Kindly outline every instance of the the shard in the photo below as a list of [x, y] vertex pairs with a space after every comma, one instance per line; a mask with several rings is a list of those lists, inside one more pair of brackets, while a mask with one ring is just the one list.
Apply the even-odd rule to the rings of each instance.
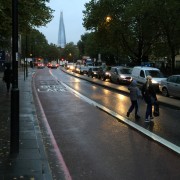
[[66, 44], [66, 39], [65, 30], [63, 18], [63, 12], [60, 12], [60, 18], [59, 25], [58, 40], [58, 45], [57, 43], [58, 47], [64, 48]]

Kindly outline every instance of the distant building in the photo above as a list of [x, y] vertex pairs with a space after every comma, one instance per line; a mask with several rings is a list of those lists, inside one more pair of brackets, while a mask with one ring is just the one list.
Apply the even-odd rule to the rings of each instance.
[[60, 12], [60, 16], [59, 27], [58, 38], [58, 42], [57, 46], [63, 48], [64, 48], [66, 44], [66, 39], [65, 30], [63, 18], [63, 12]]

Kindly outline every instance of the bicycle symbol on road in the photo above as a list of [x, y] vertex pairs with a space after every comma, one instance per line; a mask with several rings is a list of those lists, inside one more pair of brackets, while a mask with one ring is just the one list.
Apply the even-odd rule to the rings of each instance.
[[40, 92], [67, 92], [67, 89], [64, 87], [60, 85], [42, 85], [37, 89], [39, 93]]

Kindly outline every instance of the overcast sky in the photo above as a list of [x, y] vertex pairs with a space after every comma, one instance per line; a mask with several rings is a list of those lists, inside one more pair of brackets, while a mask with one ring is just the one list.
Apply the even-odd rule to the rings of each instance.
[[63, 17], [65, 29], [66, 37], [66, 43], [73, 42], [76, 44], [80, 39], [82, 34], [84, 34], [86, 31], [82, 24], [83, 22], [82, 17], [83, 19], [83, 15], [82, 11], [85, 10], [84, 4], [90, 1], [88, 0], [51, 0], [49, 1], [51, 2], [46, 5], [48, 6], [54, 10], [55, 10], [53, 14], [54, 17], [52, 21], [44, 27], [39, 28], [38, 30], [44, 34], [49, 43], [57, 44], [58, 38], [59, 22], [60, 16], [60, 12], [63, 12]]

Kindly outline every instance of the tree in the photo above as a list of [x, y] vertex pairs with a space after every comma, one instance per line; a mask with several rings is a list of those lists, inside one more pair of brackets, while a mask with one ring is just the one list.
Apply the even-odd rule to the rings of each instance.
[[152, 3], [156, 6], [154, 7], [155, 11], [154, 11], [159, 22], [161, 31], [161, 37], [160, 42], [165, 44], [169, 47], [168, 48], [167, 52], [170, 52], [171, 60], [171, 73], [173, 73], [175, 68], [175, 57], [178, 53], [179, 55], [180, 45], [180, 35], [179, 37], [180, 31], [180, 1], [178, 0], [166, 0], [162, 1], [154, 0], [154, 3]]
[[28, 35], [26, 34], [24, 35], [23, 33], [22, 38], [22, 43], [21, 41], [22, 51], [21, 56], [25, 58], [26, 57], [30, 57], [30, 55], [35, 58], [36, 57], [42, 57], [46, 56], [46, 50], [45, 50], [48, 45], [48, 43], [44, 35], [37, 30], [36, 29], [32, 29], [30, 33]]
[[5, 48], [9, 49], [10, 47], [11, 40], [10, 42], [11, 30], [10, 32], [12, 22], [11, 17], [11, 9], [9, 8], [11, 0], [1, 0], [0, 3], [0, 23], [1, 21], [0, 30], [0, 50], [1, 48], [3, 49], [7, 49]]
[[63, 50], [62, 48], [61, 55], [64, 59], [65, 59], [70, 62], [75, 62], [78, 58], [79, 52], [77, 46], [73, 44], [75, 43], [71, 42], [69, 44], [68, 42]]
[[[101, 48], [108, 50], [108, 46], [112, 53], [119, 59], [121, 55], [128, 57], [132, 60], [134, 64], [139, 64], [143, 61], [148, 61], [150, 57], [156, 53], [163, 54], [162, 49], [163, 47], [167, 49], [163, 52], [170, 52], [172, 61], [171, 60], [172, 68], [174, 68], [175, 56], [179, 51], [180, 38], [179, 34], [180, 30], [180, 18], [179, 20], [180, 12], [180, 4], [179, 0], [165, 0], [161, 1], [155, 0], [150, 1], [148, 0], [100, 0], [96, 2], [92, 0], [90, 2], [85, 4], [86, 9], [87, 10], [83, 11], [84, 15], [83, 24], [85, 28], [92, 31], [96, 33], [96, 43], [101, 44]], [[110, 17], [108, 22], [106, 21], [106, 17]]]
[[[50, 22], [53, 17], [52, 15], [53, 11], [52, 9], [47, 6], [46, 7], [46, 3], [50, 1], [48, 0], [34, 0], [28, 1], [24, 0], [20, 0], [18, 1], [18, 5], [19, 27], [19, 34], [29, 34], [30, 30], [35, 27], [45, 26], [48, 22]], [[11, 47], [10, 46], [10, 41], [12, 32], [12, 1], [10, 0], [1, 0], [0, 5], [0, 18], [1, 22], [3, 22], [0, 27], [0, 47], [7, 48]]]
[[[151, 3], [147, 0], [143, 1], [139, 0], [130, 1], [112, 0], [101, 0], [96, 3], [92, 3], [95, 1], [89, 1], [91, 2], [86, 4], [86, 11], [84, 11], [85, 16], [84, 21], [84, 25], [87, 29], [91, 30], [95, 30], [98, 34], [99, 37], [103, 37], [100, 40], [104, 47], [111, 47], [112, 53], [117, 55], [116, 56], [118, 59], [121, 53], [132, 58], [136, 64], [140, 64], [144, 60], [145, 56], [147, 61], [148, 55], [150, 52], [152, 44], [157, 38], [159, 36], [159, 32], [157, 29], [157, 23], [156, 19], [153, 15], [151, 7]], [[107, 22], [106, 19], [109, 15], [111, 21]], [[99, 17], [95, 20], [91, 20], [95, 17]]]

